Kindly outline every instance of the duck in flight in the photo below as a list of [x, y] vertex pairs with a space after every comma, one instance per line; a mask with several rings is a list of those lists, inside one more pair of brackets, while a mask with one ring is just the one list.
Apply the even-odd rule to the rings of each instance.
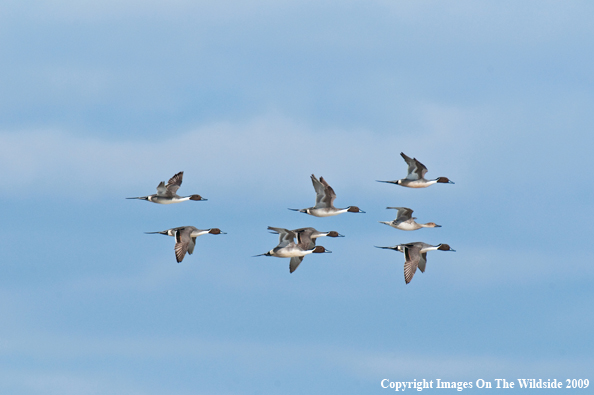
[[[321, 232], [312, 227], [306, 227], [297, 229], [290, 231], [295, 233], [297, 240], [297, 244], [301, 249], [306, 250], [310, 250], [315, 247], [317, 238], [326, 236], [331, 237], [344, 237], [344, 236], [335, 231], [325, 232]], [[290, 264], [290, 273], [294, 272], [303, 260], [304, 256], [297, 256], [295, 257], [291, 257]], [[273, 231], [270, 233], [277, 233], [279, 232]]]
[[432, 222], [422, 224], [415, 222], [416, 217], [412, 217], [413, 210], [409, 208], [403, 207], [387, 207], [387, 209], [398, 209], [396, 219], [390, 222], [386, 221], [379, 221], [379, 222], [390, 226], [394, 228], [407, 231], [411, 231], [423, 228], [430, 228], [441, 227], [441, 225], [438, 225]]
[[[268, 228], [272, 233], [279, 234], [279, 243], [276, 247], [264, 254], [254, 255], [257, 256], [272, 256], [282, 258], [291, 258], [290, 265], [290, 273], [292, 273], [302, 261], [304, 256], [313, 253], [330, 253], [330, 251], [321, 246], [315, 246], [315, 242], [310, 246], [311, 238], [311, 234], [306, 233], [299, 230], [293, 231], [283, 228], [269, 227]], [[296, 243], [295, 240], [298, 236], [299, 233], [300, 242]]]
[[451, 251], [456, 252], [447, 244], [438, 244], [436, 247], [422, 242], [414, 242], [412, 243], [402, 244], [390, 247], [378, 247], [376, 248], [391, 249], [397, 251], [403, 252], [405, 256], [404, 271], [405, 284], [410, 283], [418, 267], [422, 273], [425, 271], [427, 257], [426, 256], [427, 252], [434, 250]]
[[168, 204], [177, 203], [189, 200], [196, 201], [203, 201], [207, 200], [196, 194], [188, 196], [182, 197], [176, 194], [177, 191], [182, 183], [183, 175], [183, 171], [176, 174], [169, 180], [167, 184], [162, 180], [157, 187], [157, 192], [156, 194], [140, 197], [131, 197], [126, 199], [139, 199], [161, 204]]
[[206, 230], [198, 229], [193, 226], [185, 226], [181, 227], [177, 227], [158, 232], [144, 232], [148, 234], [161, 234], [175, 237], [176, 242], [175, 247], [175, 251], [176, 259], [178, 263], [182, 262], [186, 253], [191, 254], [193, 253], [195, 246], [196, 238], [205, 234], [226, 234], [226, 233], [217, 228], [205, 229]]
[[336, 197], [335, 193], [331, 186], [321, 176], [319, 180], [312, 174], [311, 178], [316, 194], [316, 203], [314, 207], [299, 209], [291, 209], [289, 210], [297, 211], [318, 217], [326, 217], [341, 214], [346, 212], [359, 213], [366, 213], [355, 206], [350, 206], [346, 208], [338, 208], [334, 207], [333, 203]]
[[424, 188], [436, 183], [446, 183], [455, 184], [446, 177], [439, 177], [433, 180], [426, 180], [424, 177], [428, 170], [424, 165], [415, 158], [410, 158], [402, 152], [400, 154], [408, 165], [408, 173], [406, 178], [390, 181], [384, 181], [376, 180], [379, 182], [391, 183], [412, 188]]

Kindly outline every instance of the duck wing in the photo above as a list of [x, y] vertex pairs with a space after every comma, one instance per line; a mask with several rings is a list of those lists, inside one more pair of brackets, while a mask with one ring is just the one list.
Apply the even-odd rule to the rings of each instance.
[[397, 211], [396, 219], [393, 221], [398, 222], [403, 222], [408, 220], [412, 218], [412, 214], [414, 210], [404, 207], [386, 207], [389, 209], [396, 209]]
[[168, 191], [164, 181], [161, 181], [157, 187], [157, 195], [160, 196], [167, 196]]
[[297, 268], [303, 260], [304, 257], [302, 256], [298, 257], [292, 257], [290, 260], [290, 273], [293, 273]]
[[188, 254], [192, 254], [194, 250], [196, 241], [196, 237], [192, 237], [191, 236], [190, 241], [188, 244], [188, 248], [187, 250]]
[[269, 225], [268, 230], [270, 230], [274, 233], [278, 233], [279, 235], [279, 243], [277, 247], [275, 248], [282, 248], [287, 246], [291, 244], [295, 244], [294, 240], [296, 236], [295, 233], [289, 230], [284, 228], [282, 228], [270, 227]]
[[412, 160], [414, 160], [416, 167], [415, 173], [420, 177], [418, 178], [424, 178], [424, 177], [428, 170], [427, 169], [424, 165], [415, 158]]
[[411, 158], [406, 155], [401, 151], [401, 155], [407, 164], [408, 166], [407, 175], [406, 179], [413, 180], [417, 180], [422, 179], [427, 171], [427, 168], [420, 162], [415, 158]]
[[403, 246], [404, 250], [405, 258], [404, 271], [404, 275], [406, 284], [410, 283], [415, 273], [419, 263], [420, 259], [420, 247], [408, 245]]
[[418, 263], [418, 267], [421, 272], [424, 273], [426, 266], [427, 252], [424, 252], [420, 254], [420, 259]]
[[183, 171], [174, 175], [168, 182], [166, 186], [167, 192], [173, 196], [174, 195], [175, 195], [180, 186], [181, 186], [183, 178]]
[[315, 230], [314, 228], [301, 228], [294, 231], [297, 237], [297, 245], [304, 250], [312, 250], [315, 246], [315, 237], [313, 240], [311, 237]]
[[324, 208], [333, 207], [333, 203], [336, 197], [336, 195], [333, 189], [326, 181], [323, 177], [320, 177], [320, 182], [323, 186], [324, 190], [323, 192], [323, 196], [319, 203], [317, 198], [316, 205], [317, 208]]
[[194, 246], [194, 242], [190, 236], [192, 229], [188, 227], [186, 228], [180, 228], [176, 231], [175, 236], [176, 240], [175, 249], [176, 258], [178, 263], [183, 260], [186, 253], [189, 249], [191, 244], [192, 244], [191, 248], [193, 252]]
[[314, 207], [319, 208], [324, 208], [329, 206], [326, 206], [326, 191], [324, 186], [320, 180], [318, 180], [312, 173], [311, 178], [314, 189], [316, 193], [316, 202]]

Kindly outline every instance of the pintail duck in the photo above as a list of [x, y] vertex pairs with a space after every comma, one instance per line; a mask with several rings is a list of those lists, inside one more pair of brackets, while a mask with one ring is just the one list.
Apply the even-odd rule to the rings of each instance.
[[433, 180], [426, 180], [424, 177], [427, 172], [427, 168], [415, 158], [410, 158], [401, 151], [401, 155], [408, 165], [408, 175], [403, 179], [391, 181], [384, 181], [376, 180], [379, 182], [391, 183], [412, 188], [424, 188], [436, 183], [448, 183], [455, 184], [446, 177], [439, 177]]
[[198, 201], [203, 201], [207, 200], [198, 195], [193, 195], [182, 197], [176, 194], [177, 191], [182, 183], [183, 171], [176, 174], [170, 179], [166, 185], [163, 180], [157, 187], [157, 194], [141, 197], [132, 197], [126, 199], [139, 199], [161, 204], [168, 204], [177, 203], [189, 200]]
[[197, 237], [206, 234], [226, 234], [226, 233], [217, 228], [205, 229], [207, 230], [198, 229], [193, 226], [184, 226], [182, 227], [178, 227], [158, 232], [144, 232], [148, 234], [159, 234], [171, 236], [174, 236], [176, 240], [175, 251], [176, 258], [178, 263], [182, 261], [186, 253], [191, 254], [193, 253]]
[[414, 221], [417, 217], [412, 217], [413, 210], [409, 208], [403, 207], [387, 207], [387, 209], [398, 209], [396, 219], [390, 222], [384, 221], [379, 221], [379, 222], [390, 226], [394, 228], [407, 231], [411, 231], [416, 230], [422, 228], [430, 228], [441, 227], [441, 225], [438, 225], [432, 222], [421, 224]]
[[[344, 237], [344, 236], [335, 231], [325, 232], [321, 232], [312, 227], [308, 227], [291, 230], [296, 234], [297, 240], [297, 245], [303, 249], [308, 250], [315, 248], [317, 238], [326, 236], [331, 237]], [[298, 257], [292, 257], [290, 261], [290, 273], [294, 272], [302, 261], [304, 257], [300, 256]]]
[[318, 217], [325, 217], [332, 216], [347, 212], [360, 213], [366, 213], [355, 206], [350, 206], [346, 208], [335, 208], [333, 204], [336, 197], [335, 193], [331, 186], [321, 176], [319, 180], [312, 174], [311, 178], [316, 194], [316, 203], [314, 207], [302, 209], [291, 209], [289, 210], [297, 211]]
[[412, 242], [414, 243], [402, 244], [390, 247], [378, 247], [376, 248], [391, 249], [405, 253], [404, 276], [407, 285], [412, 279], [418, 267], [422, 273], [425, 271], [426, 263], [426, 252], [434, 250], [451, 251], [456, 252], [447, 244], [438, 244], [436, 247], [422, 242]]
[[[296, 270], [303, 259], [304, 256], [313, 253], [330, 253], [330, 251], [321, 246], [315, 246], [315, 243], [311, 237], [313, 233], [299, 230], [291, 231], [283, 228], [269, 227], [267, 228], [273, 233], [279, 234], [279, 243], [275, 248], [264, 254], [254, 255], [257, 256], [271, 256], [283, 258], [291, 258], [290, 265], [290, 273]], [[300, 241], [299, 243], [295, 243], [295, 238], [299, 237]]]

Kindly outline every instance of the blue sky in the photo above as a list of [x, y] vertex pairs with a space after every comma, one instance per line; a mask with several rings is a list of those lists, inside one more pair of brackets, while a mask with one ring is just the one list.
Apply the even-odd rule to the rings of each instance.
[[[594, 96], [593, 5], [587, 2], [279, 1], [127, 1], [61, 1], [4, 1], [0, 6], [0, 190], [3, 202], [0, 247], [0, 393], [5, 394], [329, 394], [382, 393], [381, 379], [466, 381], [528, 378], [593, 379], [593, 308], [591, 239], [594, 189], [590, 181]], [[289, 274], [287, 260], [258, 256], [278, 243], [265, 227], [335, 229], [347, 237], [319, 242], [334, 253], [307, 257], [295, 273]], [[367, 212], [320, 219], [286, 210], [314, 205], [310, 174], [325, 177], [337, 193], [336, 206], [357, 205]], [[414, 241], [451, 244], [457, 253], [429, 252], [427, 270], [404, 285], [402, 253], [373, 248]], [[172, 238], [142, 233], [183, 225], [221, 228], [227, 235], [199, 237], [195, 253], [176, 264]], [[210, 200], [165, 206], [123, 198], [153, 193], [158, 182], [185, 171], [181, 194], [199, 193]], [[429, 168], [428, 177], [446, 176], [457, 183], [415, 190], [374, 182], [404, 177], [407, 169], [400, 152], [416, 157]], [[411, 207], [421, 222], [436, 222], [444, 227], [405, 233], [378, 223], [394, 218], [387, 206]]]

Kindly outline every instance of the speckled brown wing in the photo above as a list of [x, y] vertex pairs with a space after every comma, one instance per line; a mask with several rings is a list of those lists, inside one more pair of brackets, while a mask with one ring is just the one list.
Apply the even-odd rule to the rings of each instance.
[[[184, 257], [190, 246], [191, 240], [190, 234], [193, 229], [187, 228], [181, 228], [175, 232], [175, 236], [176, 240], [175, 249], [176, 258], [178, 263], [183, 261]], [[192, 250], [193, 252], [193, 245]]]
[[405, 262], [404, 267], [404, 275], [406, 284], [410, 283], [417, 269], [420, 258], [420, 248], [413, 246], [408, 245], [404, 247]]

